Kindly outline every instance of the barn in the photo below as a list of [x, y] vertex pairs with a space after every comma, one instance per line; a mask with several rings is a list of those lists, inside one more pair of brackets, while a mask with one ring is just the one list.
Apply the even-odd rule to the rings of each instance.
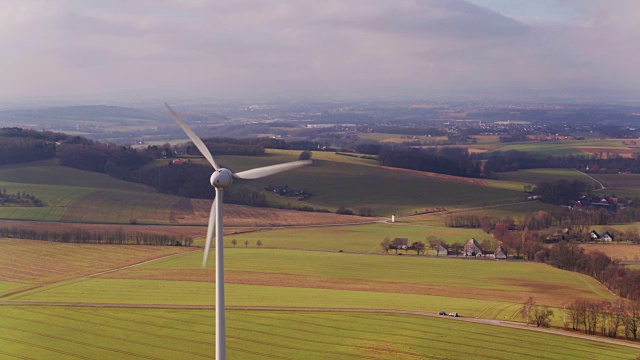
[[464, 256], [469, 256], [478, 257], [483, 255], [483, 252], [480, 246], [480, 245], [475, 238], [471, 238], [464, 246], [463, 251]]

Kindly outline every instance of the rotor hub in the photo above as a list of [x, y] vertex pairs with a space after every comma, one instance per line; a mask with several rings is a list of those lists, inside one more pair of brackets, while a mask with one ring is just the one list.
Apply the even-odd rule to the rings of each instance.
[[215, 171], [211, 176], [210, 181], [211, 185], [217, 188], [221, 188], [223, 189], [229, 186], [233, 181], [233, 175], [231, 171], [225, 168], [221, 168]]

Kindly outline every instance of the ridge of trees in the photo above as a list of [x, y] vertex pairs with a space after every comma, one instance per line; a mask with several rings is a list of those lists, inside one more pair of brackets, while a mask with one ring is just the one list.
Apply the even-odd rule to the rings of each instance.
[[193, 238], [170, 235], [137, 232], [135, 233], [126, 233], [123, 228], [119, 228], [113, 231], [89, 231], [80, 229], [60, 230], [39, 230], [15, 227], [0, 227], [0, 237], [22, 239], [69, 243], [100, 244], [137, 245], [178, 246], [191, 246], [193, 242]]

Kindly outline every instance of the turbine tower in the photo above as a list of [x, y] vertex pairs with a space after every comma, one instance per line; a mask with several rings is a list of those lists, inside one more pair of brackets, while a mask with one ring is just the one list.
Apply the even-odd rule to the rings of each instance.
[[223, 246], [223, 197], [224, 189], [231, 185], [234, 178], [251, 180], [257, 179], [292, 169], [311, 164], [311, 160], [297, 161], [252, 169], [238, 173], [234, 173], [228, 169], [220, 167], [215, 161], [209, 150], [199, 137], [192, 131], [182, 119], [166, 102], [166, 107], [177, 123], [183, 130], [213, 168], [214, 171], [210, 178], [210, 183], [215, 189], [215, 197], [212, 204], [208, 224], [202, 267], [206, 267], [214, 230], [216, 239], [215, 254], [216, 261], [215, 266], [216, 273], [215, 286], [216, 291], [215, 298], [216, 332], [216, 360], [226, 360], [226, 338], [224, 292], [224, 269]]

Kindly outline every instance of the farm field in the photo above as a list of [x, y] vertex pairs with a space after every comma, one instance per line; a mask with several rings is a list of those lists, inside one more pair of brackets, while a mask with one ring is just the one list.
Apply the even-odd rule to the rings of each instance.
[[[266, 358], [293, 359], [370, 359], [459, 358], [472, 359], [581, 359], [587, 356], [591, 359], [633, 359], [639, 354], [637, 349], [547, 334], [437, 318], [391, 314], [230, 310], [228, 312], [227, 345], [229, 358], [248, 359], [262, 359]], [[116, 357], [120, 359], [209, 359], [214, 352], [213, 337], [213, 311], [204, 310], [158, 309], [106, 309], [42, 307], [0, 307], [0, 313], [3, 317], [0, 353], [3, 357], [23, 359], [28, 348], [29, 359], [66, 359], [70, 358], [103, 359]], [[477, 344], [472, 349], [458, 345], [464, 340]], [[497, 338], [501, 344], [498, 348], [494, 344]]]
[[554, 181], [562, 179], [565, 179], [569, 181], [574, 180], [580, 180], [592, 185], [593, 188], [599, 188], [598, 184], [581, 172], [573, 169], [529, 169], [527, 170], [522, 170], [511, 172], [496, 173], [498, 179], [508, 181], [514, 181], [522, 183], [528, 183], [534, 185], [544, 181]]
[[[275, 175], [263, 180], [254, 181], [246, 184], [259, 191], [271, 184], [309, 189], [314, 195], [306, 201], [312, 206], [334, 209], [341, 205], [345, 205], [354, 210], [364, 206], [373, 209], [376, 216], [387, 216], [394, 214], [411, 214], [429, 207], [442, 206], [453, 207], [518, 200], [521, 192], [522, 185], [496, 181], [489, 183], [482, 180], [446, 176], [404, 169], [384, 168], [376, 165], [374, 160], [338, 155], [334, 153], [313, 152], [314, 165], [295, 170], [291, 173]], [[250, 157], [232, 156], [220, 156], [221, 162], [228, 165], [234, 171], [240, 171], [260, 166], [272, 165], [280, 162], [297, 160], [298, 151], [270, 151], [267, 156]], [[341, 184], [358, 184], [358, 186], [339, 186], [336, 182], [339, 177]]]
[[226, 242], [229, 247], [231, 239], [236, 239], [239, 245], [243, 244], [245, 240], [249, 241], [251, 247], [255, 247], [256, 241], [261, 240], [263, 247], [271, 248], [317, 250], [324, 250], [333, 251], [342, 250], [350, 252], [381, 253], [379, 244], [386, 237], [392, 239], [399, 237], [408, 238], [410, 242], [419, 241], [425, 242], [426, 237], [432, 235], [441, 237], [447, 242], [467, 242], [472, 236], [480, 241], [490, 236], [478, 229], [468, 229], [437, 227], [424, 227], [398, 223], [394, 224], [372, 224], [318, 228], [303, 228], [281, 229], [266, 231], [249, 232], [226, 237]]
[[621, 174], [589, 174], [603, 183], [607, 189], [605, 191], [606, 194], [616, 194], [617, 196], [632, 197], [636, 197], [640, 196], [640, 174], [628, 174], [625, 173]]
[[[543, 203], [539, 201], [528, 201], [509, 204], [501, 204], [487, 207], [462, 209], [451, 211], [419, 215], [407, 217], [397, 218], [397, 222], [428, 227], [445, 227], [445, 215], [476, 215], [481, 217], [486, 216], [493, 219], [498, 219], [508, 217], [518, 220], [528, 214], [542, 210], [548, 210], [553, 209], [557, 206]], [[489, 236], [483, 232], [478, 236]], [[432, 229], [426, 229], [427, 232]]]
[[[519, 191], [497, 187], [474, 185], [467, 182], [454, 182], [412, 171], [399, 171], [356, 163], [372, 161], [327, 153], [326, 158], [346, 158], [346, 162], [329, 160], [316, 160], [316, 165], [294, 170], [290, 175], [277, 175], [251, 184], [258, 190], [262, 190], [270, 184], [286, 184], [295, 188], [307, 188], [314, 194], [307, 205], [335, 209], [346, 203], [355, 211], [362, 206], [370, 208], [378, 215], [388, 216], [393, 213], [408, 214], [436, 206], [455, 207], [518, 200]], [[3, 166], [0, 186], [10, 192], [25, 191], [43, 200], [49, 206], [41, 208], [29, 207], [0, 207], [0, 218], [48, 221], [127, 223], [133, 220], [143, 223], [171, 223], [171, 208], [180, 204], [181, 197], [154, 193], [147, 187], [113, 179], [105, 175], [63, 167], [50, 162], [37, 162], [19, 165]], [[286, 160], [294, 160], [296, 155], [283, 153], [262, 157], [221, 157], [223, 161], [233, 162], [235, 170], [268, 165]], [[336, 176], [339, 172], [342, 181], [361, 185], [356, 187], [336, 186]], [[42, 171], [51, 172], [52, 176], [42, 176]], [[291, 200], [282, 197], [282, 202]], [[69, 178], [74, 178], [69, 182], [64, 181]]]
[[[226, 251], [228, 305], [259, 305], [270, 306], [388, 308], [403, 310], [435, 311], [448, 304], [458, 304], [457, 310], [469, 316], [493, 317], [499, 315], [511, 318], [521, 303], [534, 293], [538, 302], [557, 307], [572, 297], [607, 299], [613, 298], [606, 289], [590, 277], [534, 263], [408, 256], [347, 254], [343, 253], [284, 250], [231, 248]], [[65, 302], [205, 305], [213, 305], [213, 269], [200, 270], [201, 252], [196, 251], [88, 278], [78, 277], [98, 272], [108, 266], [119, 267], [131, 262], [123, 259], [118, 251], [168, 249], [164, 247], [126, 246], [87, 246], [81, 249], [84, 260], [77, 260], [71, 255], [63, 255], [62, 245], [73, 246], [77, 245], [52, 243], [48, 251], [43, 251], [49, 262], [41, 261], [45, 270], [25, 260], [35, 260], [29, 247], [37, 241], [15, 241], [5, 243], [15, 250], [9, 253], [15, 258], [13, 272], [8, 272], [2, 280], [43, 285], [34, 289], [6, 297], [5, 301]], [[101, 257], [94, 250], [101, 247], [112, 248], [104, 262], [96, 266], [90, 259]], [[136, 255], [137, 260], [152, 257], [145, 253]], [[70, 282], [53, 282], [72, 278], [78, 278]], [[52, 264], [59, 264], [57, 270]]]
[[111, 245], [75, 244], [37, 241], [33, 240], [0, 239], [0, 281], [25, 284], [44, 284], [87, 275], [171, 255], [195, 250], [194, 248], [154, 246]]
[[586, 253], [590, 253], [595, 251], [599, 251], [605, 253], [613, 259], [617, 259], [623, 261], [640, 261], [640, 245], [634, 244], [619, 244], [612, 243], [608, 244], [581, 244], [580, 247], [584, 248]]

